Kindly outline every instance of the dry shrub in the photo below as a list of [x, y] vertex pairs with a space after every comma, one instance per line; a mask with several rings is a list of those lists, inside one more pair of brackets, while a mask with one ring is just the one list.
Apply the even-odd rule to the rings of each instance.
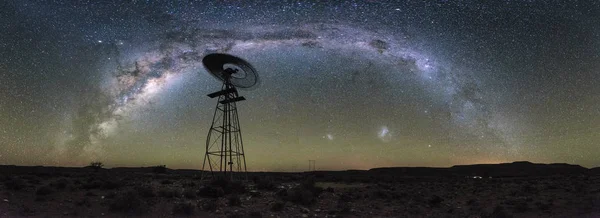
[[271, 211], [278, 212], [283, 210], [285, 206], [285, 202], [279, 201], [272, 203], [271, 206]]
[[218, 207], [217, 201], [211, 200], [204, 202], [201, 207], [204, 211], [212, 212], [216, 210]]
[[181, 193], [177, 190], [173, 188], [166, 188], [164, 187], [159, 189], [159, 196], [169, 198], [173, 198], [180, 197], [181, 195]]
[[196, 191], [195, 191], [192, 189], [191, 189], [188, 188], [183, 191], [183, 196], [188, 199], [196, 199], [197, 195], [196, 197]]
[[45, 185], [47, 186], [42, 186], [37, 189], [36, 191], [36, 195], [43, 196], [49, 195], [55, 192], [55, 190], [49, 186]]
[[220, 187], [205, 186], [201, 188], [200, 188], [197, 194], [199, 196], [203, 197], [218, 198], [224, 196], [225, 194], [224, 190]]
[[188, 202], [179, 202], [175, 203], [172, 210], [174, 214], [179, 215], [193, 215], [195, 212], [195, 207], [192, 203]]
[[156, 195], [153, 188], [151, 186], [147, 185], [143, 185], [141, 186], [137, 186], [135, 189], [135, 190], [139, 196], [146, 198], [148, 198], [155, 197]]
[[12, 178], [5, 180], [4, 184], [7, 190], [21, 190], [26, 187], [26, 182], [23, 180], [19, 178], [13, 177], [15, 178]]
[[241, 206], [242, 203], [240, 197], [237, 195], [232, 195], [228, 197], [228, 205], [231, 206]]
[[146, 206], [140, 196], [136, 192], [132, 190], [127, 190], [129, 191], [124, 191], [118, 194], [112, 201], [109, 205], [109, 209], [112, 211], [133, 214], [141, 214], [145, 212]]
[[317, 198], [323, 191], [323, 189], [315, 186], [315, 182], [313, 178], [309, 178], [305, 180], [298, 186], [286, 191], [285, 193], [278, 193], [278, 195], [283, 197], [284, 199], [295, 203], [304, 205], [308, 205], [312, 204], [316, 202]]

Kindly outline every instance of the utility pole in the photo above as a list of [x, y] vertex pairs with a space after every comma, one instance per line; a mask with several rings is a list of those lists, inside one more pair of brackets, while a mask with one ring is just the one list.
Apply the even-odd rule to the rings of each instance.
[[309, 160], [309, 168], [308, 170], [309, 172], [317, 170], [316, 169], [316, 160]]

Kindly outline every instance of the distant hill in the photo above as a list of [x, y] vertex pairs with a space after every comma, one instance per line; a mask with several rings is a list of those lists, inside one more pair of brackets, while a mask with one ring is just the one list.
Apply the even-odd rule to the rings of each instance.
[[[352, 176], [356, 177], [375, 178], [421, 177], [422, 178], [429, 177], [433, 179], [435, 177], [464, 177], [479, 176], [484, 178], [491, 177], [527, 177], [561, 175], [574, 175], [583, 174], [600, 175], [600, 167], [588, 169], [581, 166], [562, 163], [546, 164], [533, 163], [525, 161], [520, 162], [492, 164], [458, 165], [447, 168], [423, 167], [398, 167], [376, 168], [367, 170], [327, 171], [309, 172], [315, 174], [324, 178], [329, 176], [338, 177]], [[83, 172], [95, 172], [95, 169], [87, 167], [63, 167], [41, 166], [28, 166], [0, 165], [0, 174], [53, 174]], [[155, 167], [115, 167], [117, 168], [99, 169], [100, 172], [126, 173], [152, 173], [161, 172], [181, 174], [197, 174], [201, 172], [200, 170], [188, 169], [169, 169], [165, 167], [162, 171], [155, 171]], [[251, 172], [250, 174], [254, 176], [259, 176], [265, 174], [272, 175], [277, 172]], [[277, 173], [284, 175], [290, 175], [296, 173]]]
[[399, 176], [404, 176], [427, 177], [448, 176], [452, 175], [448, 168], [444, 168], [422, 167], [387, 167], [383, 168], [375, 168], [368, 170], [368, 172], [382, 174], [395, 174]]
[[499, 177], [504, 177], [537, 176], [562, 175], [573, 174], [584, 174], [589, 170], [581, 166], [562, 163], [546, 164], [531, 163], [531, 162], [522, 161], [520, 162], [493, 164], [461, 165], [454, 166], [450, 168], [454, 173], [462, 175], [471, 175]]
[[[5, 165], [0, 165], [0, 173], [13, 174], [45, 174], [68, 173], [91, 172], [95, 172], [96, 170], [90, 166], [80, 167], [66, 167], [44, 166], [27, 166]], [[117, 167], [115, 168], [104, 168], [98, 169], [99, 172], [106, 171], [124, 173], [131, 172], [148, 173], [152, 173], [156, 167]], [[165, 167], [165, 171], [171, 171], [171, 170]], [[180, 171], [186, 171], [185, 169]]]
[[369, 170], [370, 172], [383, 173], [394, 173], [398, 175], [411, 176], [466, 176], [497, 177], [513, 177], [536, 176], [562, 175], [579, 174], [583, 174], [591, 171], [581, 166], [561, 163], [549, 164], [541, 164], [524, 161], [519, 161], [519, 162], [495, 164], [456, 165], [449, 168], [406, 167], [376, 168]]
[[64, 167], [42, 166], [26, 166], [6, 165], [0, 165], [0, 173], [11, 174], [32, 174], [30, 173], [39, 174], [52, 174], [56, 173], [77, 172], [89, 171], [92, 169], [88, 169], [80, 167]]

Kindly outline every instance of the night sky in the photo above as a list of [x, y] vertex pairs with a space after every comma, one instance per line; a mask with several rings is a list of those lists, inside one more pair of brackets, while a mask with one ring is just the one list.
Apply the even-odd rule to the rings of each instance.
[[256, 68], [262, 79], [259, 88], [238, 91], [248, 100], [238, 103], [248, 171], [302, 171], [308, 169], [308, 159], [316, 160], [316, 168], [322, 170], [363, 169], [391, 166], [449, 166], [459, 164], [492, 163], [526, 160], [534, 162], [562, 162], [591, 167], [600, 166], [600, 3], [596, 1], [337, 1], [190, 1], [180, 2], [134, 1], [48, 1], [2, 0], [0, 6], [0, 164], [32, 165], [83, 166], [99, 160], [109, 167], [166, 165], [170, 168], [201, 168], [206, 137], [217, 101], [205, 95], [220, 89], [221, 84], [206, 72], [200, 60], [208, 53], [228, 53], [245, 59]]

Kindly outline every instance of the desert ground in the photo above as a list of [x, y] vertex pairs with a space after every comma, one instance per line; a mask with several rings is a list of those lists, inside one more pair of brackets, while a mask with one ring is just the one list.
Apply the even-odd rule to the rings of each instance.
[[573, 172], [569, 170], [557, 174], [507, 176], [506, 171], [501, 176], [495, 171], [489, 171], [482, 176], [473, 175], [476, 171], [444, 174], [417, 168], [400, 168], [384, 170], [288, 173], [247, 173], [247, 180], [234, 181], [201, 179], [201, 171], [189, 170], [171, 170], [163, 167], [106, 169], [0, 166], [0, 217], [222, 217], [600, 217], [600, 176], [597, 169]]

